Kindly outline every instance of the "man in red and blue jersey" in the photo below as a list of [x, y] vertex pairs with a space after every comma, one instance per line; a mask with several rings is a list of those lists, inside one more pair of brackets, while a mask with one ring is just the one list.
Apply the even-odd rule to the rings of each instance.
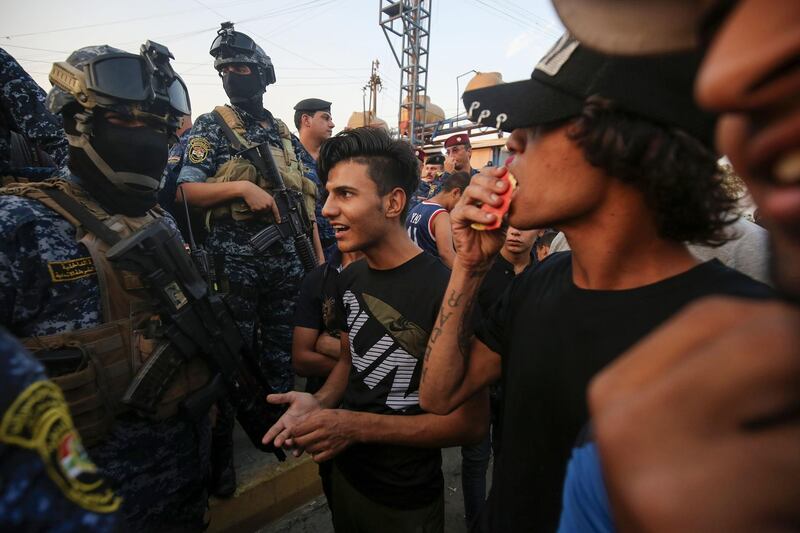
[[454, 207], [460, 198], [463, 191], [469, 183], [471, 176], [466, 172], [456, 172], [447, 176], [443, 184], [441, 192], [415, 206], [409, 213], [406, 219], [405, 226], [411, 240], [424, 251], [441, 259], [448, 268], [452, 268], [452, 264], [455, 254], [450, 225], [449, 211]]

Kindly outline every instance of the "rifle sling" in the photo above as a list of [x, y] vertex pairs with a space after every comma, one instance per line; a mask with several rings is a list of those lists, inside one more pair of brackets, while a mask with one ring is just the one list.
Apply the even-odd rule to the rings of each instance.
[[219, 112], [215, 110], [212, 113], [215, 120], [222, 129], [226, 137], [235, 151], [241, 151], [248, 147], [241, 142], [239, 137], [228, 124]]
[[55, 188], [41, 190], [77, 220], [90, 232], [102, 240], [111, 247], [121, 240], [118, 234], [109, 228], [83, 206], [71, 197], [59, 189]]

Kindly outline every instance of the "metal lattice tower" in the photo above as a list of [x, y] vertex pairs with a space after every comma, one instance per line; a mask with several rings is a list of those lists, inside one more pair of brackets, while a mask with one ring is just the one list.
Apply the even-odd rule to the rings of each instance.
[[[414, 146], [421, 146], [424, 142], [424, 124], [426, 115], [429, 48], [430, 36], [431, 4], [432, 0], [379, 0], [379, 23], [388, 41], [401, 72], [400, 83], [399, 129], [401, 137], [407, 138]], [[404, 110], [408, 120], [407, 129], [402, 126]]]

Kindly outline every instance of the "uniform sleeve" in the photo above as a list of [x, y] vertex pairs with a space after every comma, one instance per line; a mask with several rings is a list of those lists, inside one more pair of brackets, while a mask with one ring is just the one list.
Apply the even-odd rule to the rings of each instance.
[[17, 62], [4, 50], [0, 48], [0, 103], [8, 112], [15, 128], [33, 144], [38, 146], [50, 156], [57, 167], [63, 166], [66, 162], [68, 146], [60, 117], [50, 113], [45, 104], [46, 93]]
[[209, 177], [213, 177], [221, 165], [230, 158], [230, 153], [222, 130], [216, 123], [211, 113], [199, 116], [189, 133], [182, 161], [182, 167], [177, 179], [178, 184], [188, 182], [205, 182]]
[[[10, 326], [17, 321], [17, 311], [21, 305], [33, 304], [46, 298], [47, 284], [36, 281], [37, 273], [41, 270], [39, 252], [33, 227], [36, 222], [35, 211], [23, 208], [25, 202], [15, 197], [0, 197], [0, 323]], [[22, 302], [26, 298], [30, 302]]]
[[297, 159], [300, 163], [303, 171], [304, 177], [311, 180], [316, 185], [318, 180], [316, 178], [316, 174], [310, 171], [310, 170], [303, 162], [305, 151], [305, 149], [297, 136], [291, 133], [291, 142], [296, 155]]
[[102, 477], [84, 449], [70, 416], [63, 396], [58, 386], [47, 380], [42, 367], [10, 334], [0, 327], [0, 411], [2, 418], [0, 429], [0, 476], [5, 482], [0, 495], [0, 531], [79, 531], [102, 532], [115, 530], [117, 514], [121, 501]]

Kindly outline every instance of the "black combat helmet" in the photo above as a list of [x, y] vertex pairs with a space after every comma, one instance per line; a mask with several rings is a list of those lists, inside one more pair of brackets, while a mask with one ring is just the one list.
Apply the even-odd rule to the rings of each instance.
[[[139, 56], [105, 45], [83, 47], [70, 54], [66, 61], [54, 63], [49, 78], [53, 86], [46, 99], [49, 111], [64, 116], [66, 135], [71, 148], [82, 151], [101, 174], [117, 188], [130, 195], [150, 197], [158, 188], [163, 165], [158, 169], [159, 160], [148, 165], [148, 159], [160, 158], [159, 152], [131, 154], [136, 143], [130, 142], [128, 146], [106, 146], [109, 140], [93, 134], [99, 120], [95, 115], [95, 109], [108, 110], [143, 122], [165, 135], [163, 148], [166, 152], [168, 136], [173, 136], [183, 116], [191, 113], [188, 91], [183, 81], [172, 68], [169, 61], [174, 56], [162, 45], [148, 41], [141, 48]], [[142, 132], [132, 129], [128, 136], [132, 140]], [[131, 159], [142, 164], [130, 164]], [[74, 163], [70, 155], [70, 169]]]
[[219, 71], [224, 65], [235, 63], [242, 63], [256, 66], [258, 71], [262, 87], [275, 83], [276, 79], [273, 63], [270, 58], [259, 45], [254, 42], [249, 36], [235, 30], [232, 22], [223, 22], [212, 44], [209, 53], [215, 58], [214, 68]]

